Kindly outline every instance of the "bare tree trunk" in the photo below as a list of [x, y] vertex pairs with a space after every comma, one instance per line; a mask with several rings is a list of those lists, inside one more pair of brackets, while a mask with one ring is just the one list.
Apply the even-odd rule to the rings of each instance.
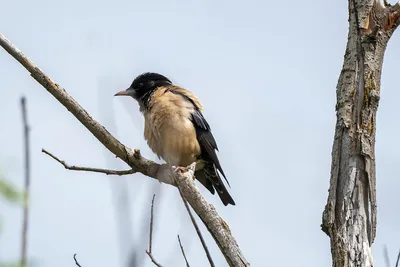
[[360, 266], [365, 267], [374, 266], [371, 247], [374, 240], [376, 231], [376, 207], [375, 142], [376, 117], [380, 95], [380, 84], [382, 65], [385, 51], [388, 41], [400, 22], [399, 18], [400, 4], [392, 6], [381, 0], [349, 0], [349, 32], [343, 67], [337, 86], [337, 102], [336, 106], [337, 118], [332, 154], [331, 176], [329, 194], [322, 221], [322, 230], [331, 238], [331, 249], [333, 266]]

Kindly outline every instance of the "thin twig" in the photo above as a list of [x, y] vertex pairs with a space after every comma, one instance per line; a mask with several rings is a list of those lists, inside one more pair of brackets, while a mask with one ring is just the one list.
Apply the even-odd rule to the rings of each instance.
[[153, 194], [152, 202], [151, 207], [150, 225], [149, 242], [149, 247], [147, 251], [146, 249], [146, 252], [149, 257], [154, 264], [159, 267], [162, 267], [162, 265], [158, 263], [155, 259], [152, 254], [152, 243], [153, 225], [153, 214], [154, 204], [155, 194]]
[[213, 260], [207, 246], [199, 228], [192, 213], [191, 212], [188, 204], [182, 193], [178, 185], [178, 189], [183, 202], [187, 211], [189, 215], [193, 225], [202, 244], [202, 245], [207, 257], [210, 264], [210, 266], [215, 267]]
[[387, 245], [384, 245], [383, 253], [384, 255], [383, 254], [384, 258], [386, 267], [391, 267], [389, 254], [388, 252]]
[[186, 264], [187, 267], [191, 267], [190, 266], [186, 257], [183, 246], [182, 245], [179, 235], [177, 236], [178, 238], [179, 243], [181, 250], [182, 254], [185, 260]]
[[73, 257], [75, 262], [75, 263], [78, 267], [82, 267], [78, 262], [76, 258], [77, 253], [76, 255], [75, 253]]
[[153, 226], [153, 222], [154, 216], [153, 218], [154, 206], [155, 194], [153, 194], [152, 202], [151, 207], [150, 223], [149, 240], [149, 250], [148, 248], [149, 253], [152, 253], [152, 240]]
[[21, 251], [20, 266], [22, 267], [26, 266], [27, 256], [27, 242], [29, 219], [29, 199], [30, 177], [30, 152], [29, 131], [29, 127], [27, 117], [26, 100], [24, 96], [21, 99], [21, 103], [22, 117], [24, 133], [24, 143], [25, 165], [25, 178], [23, 200], [24, 205], [23, 210], [23, 219], [21, 247]]
[[397, 257], [397, 258], [395, 267], [399, 267], [400, 255], [400, 250]]
[[44, 149], [41, 151], [54, 159], [65, 167], [65, 169], [77, 171], [85, 171], [92, 172], [103, 173], [107, 175], [120, 175], [118, 176], [132, 174], [136, 172], [134, 169], [118, 171], [120, 170], [114, 170], [98, 168], [85, 167], [70, 165], [65, 162]]

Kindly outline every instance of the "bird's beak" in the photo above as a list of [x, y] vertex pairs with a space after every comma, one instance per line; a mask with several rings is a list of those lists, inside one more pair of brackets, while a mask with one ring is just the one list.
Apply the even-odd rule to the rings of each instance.
[[128, 96], [129, 94], [128, 90], [123, 90], [119, 92], [114, 95], [115, 96]]

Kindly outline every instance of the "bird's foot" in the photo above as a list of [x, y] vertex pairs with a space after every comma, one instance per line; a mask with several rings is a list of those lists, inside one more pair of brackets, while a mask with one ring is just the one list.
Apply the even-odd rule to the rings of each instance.
[[[182, 173], [183, 172], [189, 171], [188, 170], [191, 165], [187, 167], [177, 166], [172, 166], [172, 168], [174, 172], [178, 172], [178, 171]], [[193, 175], [193, 181], [196, 180], [195, 175]]]
[[182, 172], [186, 171], [186, 167], [178, 166], [173, 166], [174, 172], [178, 172], [178, 171]]

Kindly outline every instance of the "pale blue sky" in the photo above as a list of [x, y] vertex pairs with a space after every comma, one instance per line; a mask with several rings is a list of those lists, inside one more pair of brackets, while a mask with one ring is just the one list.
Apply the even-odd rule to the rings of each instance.
[[[212, 128], [220, 149], [219, 157], [232, 187], [231, 192], [237, 205], [224, 208], [218, 197], [201, 190], [228, 223], [244, 254], [252, 266], [319, 266], [330, 266], [329, 239], [320, 229], [322, 211], [326, 202], [330, 173], [331, 152], [335, 122], [336, 84], [342, 66], [347, 37], [347, 1], [160, 1], [37, 1], [5, 1], [0, 11], [0, 31], [5, 35], [125, 144], [133, 148], [140, 148], [144, 156], [155, 159], [142, 137], [143, 120], [133, 99], [113, 98], [114, 93], [127, 87], [135, 76], [146, 71], [161, 72], [175, 83], [193, 91], [206, 107], [205, 115]], [[41, 267], [74, 267], [72, 256], [76, 252], [82, 266], [126, 266], [124, 258], [140, 231], [146, 236], [137, 251], [143, 256], [147, 245], [147, 222], [152, 193], [157, 192], [154, 249], [155, 257], [166, 266], [185, 266], [175, 235], [180, 234], [192, 266], [206, 266], [207, 262], [176, 189], [139, 175], [122, 178], [97, 174], [66, 171], [57, 163], [40, 152], [43, 147], [70, 163], [98, 167], [126, 168], [125, 164], [119, 162], [63, 107], [48, 93], [5, 51], [0, 51], [0, 167], [3, 175], [19, 187], [23, 185], [22, 131], [19, 99], [21, 95], [27, 96], [32, 145], [32, 204], [29, 240], [29, 256]], [[400, 246], [399, 179], [400, 144], [396, 143], [400, 128], [397, 118], [398, 92], [398, 59], [400, 55], [400, 36], [397, 32], [390, 42], [385, 56], [380, 107], [378, 112], [376, 152], [377, 164], [378, 230], [374, 250], [376, 265], [383, 266], [382, 247], [387, 244], [393, 260]], [[0, 260], [16, 260], [19, 254], [22, 209], [0, 202], [3, 229], [0, 235]], [[129, 228], [121, 242], [113, 205], [119, 200], [133, 213], [122, 222]], [[224, 260], [213, 240], [202, 227], [217, 266], [225, 266]], [[128, 200], [113, 195], [111, 188], [128, 194]], [[153, 266], [145, 256], [139, 266]]]

